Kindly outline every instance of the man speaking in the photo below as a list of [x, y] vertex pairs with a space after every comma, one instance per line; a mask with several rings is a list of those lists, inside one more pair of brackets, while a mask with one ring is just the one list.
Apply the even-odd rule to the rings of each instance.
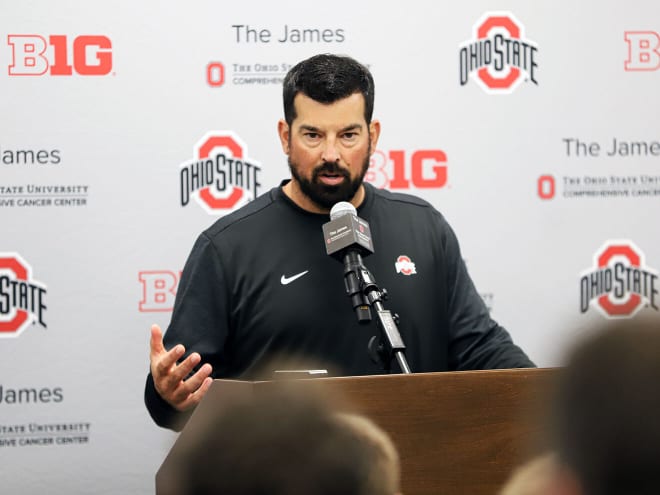
[[[144, 402], [157, 425], [180, 430], [215, 378], [253, 378], [270, 361], [277, 356], [327, 369], [334, 375], [363, 375], [383, 373], [383, 365], [374, 361], [368, 351], [370, 339], [378, 332], [376, 321], [361, 323], [346, 293], [342, 264], [327, 254], [322, 226], [330, 220], [329, 212], [338, 201], [353, 204], [360, 218], [369, 223], [373, 252], [364, 261], [379, 286], [388, 289], [387, 309], [398, 316], [397, 327], [405, 347], [406, 360], [413, 372], [528, 367], [534, 366], [524, 352], [513, 343], [507, 331], [492, 320], [468, 274], [454, 233], [442, 215], [422, 198], [377, 189], [363, 180], [381, 131], [380, 121], [373, 119], [374, 81], [368, 69], [349, 57], [321, 54], [295, 65], [284, 78], [284, 117], [277, 125], [283, 151], [287, 156], [292, 177], [230, 215], [221, 218], [199, 236], [184, 267], [170, 324], [164, 338], [158, 325], [152, 326], [150, 364]], [[400, 372], [395, 363], [391, 371]]]

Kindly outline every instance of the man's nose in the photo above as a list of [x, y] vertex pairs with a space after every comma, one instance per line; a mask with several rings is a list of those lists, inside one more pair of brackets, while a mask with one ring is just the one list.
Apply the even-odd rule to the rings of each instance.
[[339, 161], [340, 155], [334, 140], [330, 139], [325, 144], [322, 156], [323, 161], [328, 162], [334, 162]]

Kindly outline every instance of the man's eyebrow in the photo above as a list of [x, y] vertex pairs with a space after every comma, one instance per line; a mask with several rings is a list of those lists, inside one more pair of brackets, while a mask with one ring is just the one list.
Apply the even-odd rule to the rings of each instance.
[[[355, 124], [350, 124], [341, 129], [340, 133], [358, 130], [361, 130], [363, 126], [359, 123], [353, 123]], [[299, 130], [304, 131], [320, 133], [321, 131], [320, 129], [314, 126], [304, 124], [300, 126]]]
[[358, 130], [361, 130], [363, 126], [361, 125], [363, 124], [355, 123], [353, 124], [351, 124], [343, 128], [340, 132], [346, 132]]
[[304, 131], [314, 132], [318, 133], [321, 131], [317, 127], [303, 124], [303, 125], [300, 126], [299, 130]]

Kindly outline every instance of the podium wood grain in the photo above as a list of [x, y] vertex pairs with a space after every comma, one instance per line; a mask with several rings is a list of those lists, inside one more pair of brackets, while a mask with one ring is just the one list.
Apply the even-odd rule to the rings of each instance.
[[250, 382], [243, 381], [216, 380], [178, 438], [156, 476], [157, 495], [177, 495], [175, 485], [177, 457], [187, 448], [194, 448], [195, 435], [203, 434], [205, 423], [236, 397], [248, 397], [277, 387], [294, 385], [344, 397], [350, 404], [341, 403], [340, 407], [355, 410], [370, 417], [391, 435], [400, 453], [402, 468], [402, 487], [405, 495], [495, 495], [515, 467], [538, 453], [547, 432], [543, 414], [557, 373], [557, 369], [520, 369], [369, 376]]

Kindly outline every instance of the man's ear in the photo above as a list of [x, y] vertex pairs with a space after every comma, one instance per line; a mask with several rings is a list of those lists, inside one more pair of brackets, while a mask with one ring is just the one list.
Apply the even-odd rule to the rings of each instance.
[[371, 143], [371, 149], [373, 153], [376, 150], [381, 128], [380, 122], [377, 120], [372, 120], [369, 126], [370, 135]]
[[280, 119], [278, 122], [278, 134], [280, 139], [283, 152], [287, 155], [289, 155], [289, 150], [290, 130], [289, 126], [284, 119]]

